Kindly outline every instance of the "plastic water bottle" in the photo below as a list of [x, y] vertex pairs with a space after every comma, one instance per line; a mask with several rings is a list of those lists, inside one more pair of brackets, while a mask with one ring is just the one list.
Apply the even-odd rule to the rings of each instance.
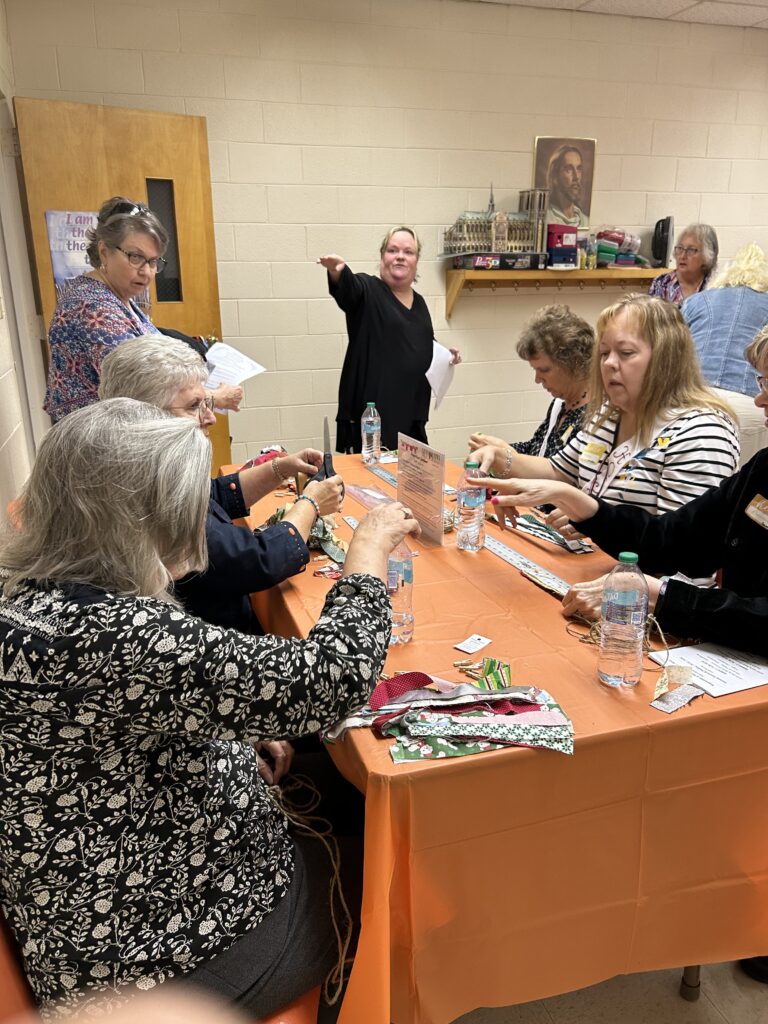
[[648, 607], [648, 586], [638, 564], [638, 556], [631, 552], [622, 552], [619, 556], [619, 563], [606, 578], [603, 593], [598, 671], [599, 681], [610, 686], [636, 686], [642, 674], [644, 633]]
[[457, 493], [457, 502], [455, 519], [457, 531], [456, 545], [460, 550], [476, 552], [483, 548], [485, 539], [485, 519], [486, 493], [485, 489], [466, 485], [467, 481], [481, 476], [478, 461], [466, 461], [464, 474]]
[[381, 452], [381, 418], [373, 402], [368, 402], [366, 409], [361, 419], [362, 451], [362, 461], [367, 464], [374, 464], [380, 462]]
[[392, 627], [390, 645], [405, 644], [412, 639], [414, 631], [413, 596], [413, 557], [409, 549], [401, 544], [389, 557], [387, 569], [387, 590], [392, 606]]

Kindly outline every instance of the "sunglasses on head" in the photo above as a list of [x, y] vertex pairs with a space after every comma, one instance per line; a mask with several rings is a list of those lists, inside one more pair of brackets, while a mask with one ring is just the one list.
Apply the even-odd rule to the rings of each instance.
[[98, 218], [104, 224], [116, 216], [135, 216], [150, 213], [149, 208], [143, 204], [126, 201], [122, 201], [114, 205], [105, 218]]

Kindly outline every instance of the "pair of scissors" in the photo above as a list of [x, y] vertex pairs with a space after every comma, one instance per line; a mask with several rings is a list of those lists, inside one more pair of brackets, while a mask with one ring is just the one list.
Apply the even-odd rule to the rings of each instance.
[[[330, 435], [328, 417], [324, 417], [324, 450], [322, 466], [309, 482], [324, 480], [336, 475], [336, 471], [333, 465], [330, 441]], [[344, 497], [345, 489], [342, 482], [342, 498]]]

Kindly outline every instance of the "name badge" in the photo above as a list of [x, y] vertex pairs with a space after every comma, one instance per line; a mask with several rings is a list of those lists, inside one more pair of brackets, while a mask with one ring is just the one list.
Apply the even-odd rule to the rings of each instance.
[[596, 442], [589, 442], [582, 451], [581, 456], [581, 460], [588, 464], [597, 465], [603, 458], [607, 451], [607, 445]]
[[768, 500], [758, 493], [751, 501], [745, 510], [747, 516], [760, 525], [763, 529], [768, 529]]

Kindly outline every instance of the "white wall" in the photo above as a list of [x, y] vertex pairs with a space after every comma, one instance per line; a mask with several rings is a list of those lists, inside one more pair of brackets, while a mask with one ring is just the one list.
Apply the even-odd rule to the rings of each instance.
[[[557, 292], [522, 295], [478, 293], [461, 297], [449, 325], [444, 319], [444, 270], [435, 257], [439, 229], [466, 208], [484, 208], [492, 179], [498, 207], [516, 209], [518, 189], [529, 186], [535, 135], [581, 135], [598, 139], [592, 224], [610, 223], [642, 232], [671, 212], [679, 225], [700, 219], [716, 225], [726, 257], [751, 238], [768, 244], [768, 32], [448, 0], [156, 0], [151, 7], [106, 0], [5, 0], [17, 94], [207, 115], [224, 334], [271, 371], [248, 386], [246, 409], [232, 419], [236, 458], [251, 453], [267, 440], [280, 439], [290, 447], [319, 442], [322, 414], [333, 416], [345, 337], [343, 316], [325, 295], [324, 273], [312, 263], [321, 252], [338, 251], [357, 269], [374, 271], [379, 238], [392, 223], [414, 223], [426, 241], [419, 288], [428, 300], [439, 339], [462, 347], [466, 360], [442, 409], [431, 419], [430, 440], [457, 457], [471, 428], [528, 437], [546, 402], [513, 350], [521, 322]], [[618, 294], [563, 291], [561, 298], [589, 319]]]

